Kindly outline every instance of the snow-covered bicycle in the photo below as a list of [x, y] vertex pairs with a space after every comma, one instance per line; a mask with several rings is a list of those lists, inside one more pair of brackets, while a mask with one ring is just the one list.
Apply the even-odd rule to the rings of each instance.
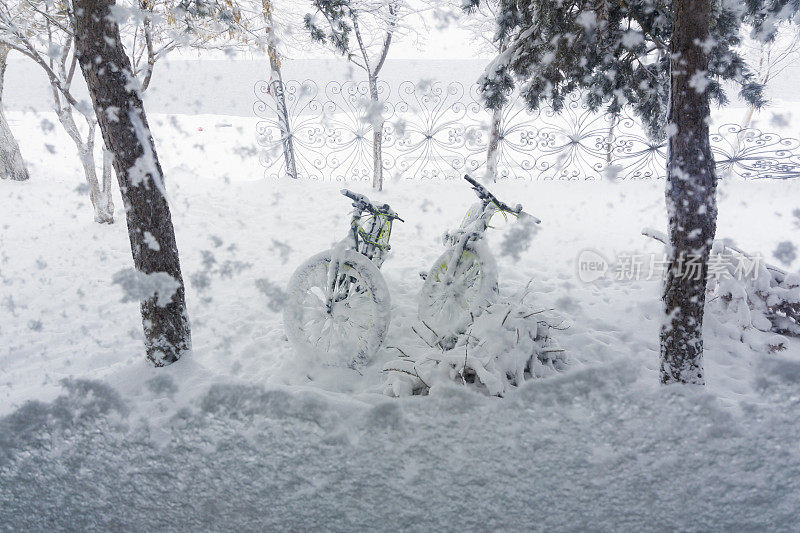
[[493, 216], [498, 212], [507, 213], [517, 217], [526, 216], [538, 224], [540, 220], [522, 211], [520, 203], [513, 208], [499, 200], [482, 185], [468, 175], [463, 178], [470, 183], [480, 200], [469, 209], [459, 228], [444, 235], [444, 243], [448, 248], [439, 258], [427, 274], [421, 274], [425, 280], [418, 299], [418, 316], [423, 323], [434, 335], [433, 341], [444, 349], [450, 349], [456, 344], [459, 334], [463, 333], [480, 313], [497, 299], [498, 291], [498, 277], [496, 263], [483, 237]]
[[379, 349], [385, 338], [390, 319], [390, 298], [387, 285], [379, 270], [390, 248], [389, 243], [393, 221], [404, 221], [386, 204], [376, 204], [363, 195], [344, 189], [340, 192], [352, 200], [353, 210], [350, 230], [346, 238], [332, 248], [310, 257], [293, 273], [288, 285], [288, 300], [284, 310], [284, 326], [287, 336], [298, 352], [315, 355], [324, 354], [327, 360], [356, 366], [368, 361]]

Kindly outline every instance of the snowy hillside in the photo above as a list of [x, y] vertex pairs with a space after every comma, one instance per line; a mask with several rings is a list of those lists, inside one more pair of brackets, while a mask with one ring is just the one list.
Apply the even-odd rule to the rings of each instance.
[[[268, 78], [267, 62], [263, 59], [207, 60], [169, 59], [159, 64], [151, 86], [144, 96], [149, 113], [195, 114], [215, 114], [253, 117], [254, 87], [257, 82]], [[468, 86], [474, 84], [485, 68], [489, 59], [393, 59], [389, 58], [381, 79], [394, 87], [404, 81], [456, 81]], [[49, 110], [52, 106], [52, 98], [45, 74], [26, 58], [11, 53], [7, 72], [3, 100], [7, 110]], [[340, 59], [287, 60], [283, 72], [284, 79], [302, 81], [310, 78], [321, 86], [330, 81], [363, 80], [362, 73]], [[781, 109], [781, 102], [796, 102], [800, 99], [794, 81], [799, 76], [800, 66], [790, 66], [771, 82], [769, 94], [772, 110]], [[79, 78], [75, 82], [77, 95], [88, 100], [84, 81]], [[735, 106], [741, 106], [734, 89], [730, 93]]]
[[[386, 343], [371, 364], [359, 371], [297, 356], [285, 338], [280, 314], [282, 291], [297, 264], [343, 237], [347, 230], [350, 203], [338, 193], [342, 183], [265, 182], [256, 154], [252, 119], [218, 115], [152, 115], [150, 119], [164, 168], [185, 278], [194, 352], [167, 368], [153, 369], [143, 357], [139, 308], [112, 279], [132, 262], [123, 216], [112, 226], [95, 225], [74, 150], [51, 114], [12, 113], [10, 117], [32, 174], [29, 183], [0, 183], [0, 530], [163, 530], [589, 530], [796, 531], [800, 506], [800, 427], [795, 416], [800, 405], [800, 343], [784, 338], [782, 351], [774, 335], [751, 331], [746, 341], [725, 314], [709, 314], [705, 328], [707, 388], [658, 385], [658, 330], [661, 322], [660, 275], [626, 282], [609, 275], [590, 284], [578, 279], [576, 259], [588, 248], [611, 260], [627, 254], [661, 254], [661, 245], [639, 234], [643, 227], [666, 228], [663, 182], [504, 182], [491, 187], [500, 198], [523, 206], [543, 221], [529, 248], [514, 259], [502, 244], [514, 225], [498, 216], [488, 238], [498, 264], [501, 294], [515, 298], [530, 283], [532, 305], [556, 313], [564, 327], [552, 332], [570, 362], [562, 374], [528, 382], [499, 399], [456, 384], [438, 384], [425, 397], [394, 398], [385, 395], [386, 363], [420, 344], [413, 331], [423, 271], [442, 253], [441, 233], [457, 224], [475, 197], [464, 182], [388, 181], [384, 193], [372, 193], [366, 184], [347, 185], [389, 205], [407, 222], [394, 225], [391, 254], [381, 269], [391, 292], [393, 318]], [[780, 241], [796, 240], [798, 183], [753, 181], [722, 183], [717, 235], [770, 260]]]

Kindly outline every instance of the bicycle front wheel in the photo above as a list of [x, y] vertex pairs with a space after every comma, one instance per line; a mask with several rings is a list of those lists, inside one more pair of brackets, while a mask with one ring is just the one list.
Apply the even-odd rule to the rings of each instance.
[[[479, 241], [470, 249], [463, 251], [455, 264], [451, 264], [454, 249], [450, 248], [442, 254], [431, 269], [421, 290], [418, 303], [418, 315], [421, 321], [437, 335], [440, 344], [447, 349], [454, 345], [456, 336], [465, 332], [474, 319], [487, 307], [496, 300], [498, 291], [497, 286], [498, 276], [494, 259], [484, 243]], [[448, 272], [452, 272], [452, 277], [445, 276]]]
[[[332, 362], [344, 362], [352, 366], [364, 363], [373, 357], [384, 341], [390, 320], [390, 300], [388, 288], [377, 267], [363, 255], [352, 250], [336, 251], [335, 272], [331, 272], [333, 250], [329, 250], [311, 257], [295, 271], [288, 284], [288, 300], [284, 310], [284, 327], [287, 336], [298, 352], [324, 358]], [[334, 287], [329, 286], [333, 279]]]

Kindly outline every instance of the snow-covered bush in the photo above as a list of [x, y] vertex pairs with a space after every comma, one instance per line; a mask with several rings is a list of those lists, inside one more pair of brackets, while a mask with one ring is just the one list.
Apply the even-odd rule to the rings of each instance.
[[[725, 239], [714, 240], [709, 260], [709, 274], [707, 286], [706, 310], [715, 321], [715, 328], [725, 330], [727, 336], [736, 338], [756, 351], [779, 351], [785, 349], [785, 341], [778, 335], [800, 336], [800, 274], [787, 272], [763, 261], [761, 257], [755, 257], [738, 248]], [[663, 233], [646, 228], [642, 233], [666, 244], [668, 238]], [[780, 334], [765, 337], [762, 333]]]
[[551, 311], [535, 307], [519, 299], [501, 298], [477, 317], [465, 333], [460, 335], [453, 349], [445, 350], [421, 343], [416, 350], [395, 348], [402, 356], [387, 363], [383, 370], [386, 376], [385, 393], [394, 396], [426, 394], [433, 385], [444, 383], [460, 383], [490, 395], [503, 396], [512, 387], [520, 385], [527, 380], [548, 376], [564, 369], [568, 363], [564, 352], [550, 335], [551, 329], [563, 329], [563, 321], [554, 316]]
[[758, 350], [766, 348], [770, 351], [782, 350], [786, 347], [780, 337], [773, 336], [766, 340], [756, 332], [775, 333], [782, 335], [800, 336], [800, 275], [786, 272], [774, 266], [754, 260], [742, 252], [717, 241], [711, 252], [721, 257], [730, 256], [733, 251], [740, 261], [751, 261], [752, 271], [743, 275], [741, 271], [737, 272], [735, 265], [740, 263], [736, 260], [724, 262], [726, 269], [710, 279], [707, 289], [710, 293], [707, 299], [707, 310], [721, 322], [729, 326], [733, 325], [740, 340]]

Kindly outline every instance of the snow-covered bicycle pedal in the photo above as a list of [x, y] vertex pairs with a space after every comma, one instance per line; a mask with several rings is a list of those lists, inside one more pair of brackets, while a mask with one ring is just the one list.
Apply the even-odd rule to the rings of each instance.
[[468, 210], [459, 228], [446, 233], [443, 240], [447, 249], [437, 260], [427, 274], [418, 299], [418, 316], [426, 328], [439, 340], [435, 341], [444, 349], [452, 349], [459, 334], [463, 334], [478, 315], [498, 298], [498, 277], [496, 263], [487, 246], [484, 237], [492, 216], [500, 211], [518, 217], [524, 216], [539, 224], [541, 220], [523, 211], [522, 205], [511, 206], [501, 201], [485, 187], [466, 174], [464, 178], [472, 187], [480, 201]]
[[331, 363], [345, 363], [352, 367], [359, 366], [372, 358], [384, 341], [390, 320], [390, 297], [387, 285], [379, 270], [390, 248], [389, 241], [394, 220], [404, 221], [386, 204], [376, 204], [361, 194], [343, 188], [341, 193], [352, 200], [353, 212], [347, 236], [332, 248], [312, 256], [295, 271], [288, 284], [288, 300], [284, 310], [284, 326], [287, 336], [298, 352], [328, 359]]

